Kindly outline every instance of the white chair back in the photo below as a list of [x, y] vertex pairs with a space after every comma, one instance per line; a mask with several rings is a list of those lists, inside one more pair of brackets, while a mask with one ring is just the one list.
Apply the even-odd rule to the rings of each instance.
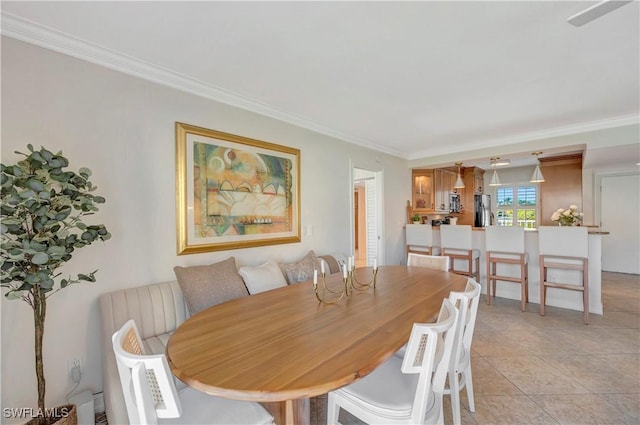
[[584, 258], [588, 258], [588, 231], [587, 227], [577, 226], [543, 226], [538, 227], [539, 247], [539, 255], [566, 256]]
[[[403, 373], [411, 374], [420, 373], [412, 409], [412, 423], [423, 423], [430, 402], [429, 397], [434, 393], [442, 394], [452, 358], [456, 326], [459, 312], [449, 300], [445, 299], [443, 303], [436, 323], [423, 324], [419, 323], [414, 324], [407, 346], [407, 350], [402, 363], [401, 369]], [[438, 347], [442, 347], [440, 358], [436, 356]]]
[[456, 359], [458, 359], [464, 350], [470, 350], [475, 326], [481, 289], [481, 285], [471, 278], [469, 278], [464, 292], [450, 292], [449, 299], [459, 309], [460, 313], [457, 332], [455, 352]]
[[469, 278], [464, 292], [450, 292], [449, 300], [460, 310], [455, 335], [455, 341], [452, 353], [452, 360], [448, 371], [449, 379], [449, 386], [444, 390], [444, 394], [450, 394], [453, 419], [454, 425], [461, 425], [461, 413], [460, 390], [466, 386], [470, 411], [475, 411], [475, 406], [470, 357], [470, 351], [475, 325], [480, 295], [481, 287], [474, 279]]
[[440, 225], [441, 247], [445, 248], [465, 250], [472, 250], [472, 227], [469, 225]]
[[523, 227], [517, 226], [487, 226], [485, 229], [485, 245], [487, 251], [492, 251], [518, 253], [525, 253], [525, 231]]
[[428, 224], [407, 224], [405, 229], [406, 233], [406, 245], [415, 246], [429, 247], [433, 245], [432, 241], [433, 239], [432, 226]]
[[450, 262], [448, 256], [438, 256], [422, 254], [410, 253], [409, 252], [407, 260], [407, 265], [412, 266], [423, 267], [437, 270], [448, 271]]
[[159, 423], [155, 409], [155, 402], [153, 393], [148, 381], [148, 372], [142, 362], [137, 362], [131, 370], [131, 375], [133, 391], [133, 394], [137, 404], [137, 410], [140, 420], [136, 423], [155, 425]]
[[[181, 416], [182, 410], [175, 385], [166, 358], [163, 354], [157, 355], [146, 355], [134, 320], [129, 320], [113, 336], [112, 341], [126, 406], [131, 424], [156, 424], [158, 418], [176, 418]], [[134, 367], [144, 368], [144, 383], [139, 379], [140, 371], [134, 373]], [[151, 393], [151, 400], [147, 395]]]

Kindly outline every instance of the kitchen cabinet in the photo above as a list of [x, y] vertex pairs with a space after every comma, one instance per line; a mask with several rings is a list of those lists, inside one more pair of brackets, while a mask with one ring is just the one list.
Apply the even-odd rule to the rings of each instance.
[[412, 171], [412, 185], [413, 211], [418, 213], [425, 212], [433, 212], [435, 208], [434, 171], [435, 170], [422, 170], [416, 169]]
[[469, 167], [465, 175], [465, 184], [468, 189], [455, 189], [454, 187], [457, 177], [457, 172], [452, 169], [445, 168], [433, 169], [414, 169], [412, 172], [412, 202], [413, 210], [419, 213], [430, 212], [428, 213], [448, 214], [450, 211], [450, 193], [459, 193], [461, 201], [464, 205], [464, 192], [471, 194], [471, 200], [472, 202], [474, 193], [482, 193], [483, 177], [484, 171], [475, 167], [478, 172]]
[[454, 187], [457, 176], [455, 172], [445, 169], [435, 169], [434, 172], [435, 196], [435, 208], [437, 212], [448, 213], [450, 210], [450, 193], [455, 192]]
[[468, 167], [461, 170], [462, 177], [465, 187], [464, 189], [457, 189], [460, 194], [463, 211], [459, 217], [457, 224], [474, 225], [474, 195], [483, 193], [484, 179], [484, 170], [477, 167]]
[[473, 167], [473, 190], [475, 194], [483, 194], [484, 187], [484, 170], [481, 169], [477, 167]]

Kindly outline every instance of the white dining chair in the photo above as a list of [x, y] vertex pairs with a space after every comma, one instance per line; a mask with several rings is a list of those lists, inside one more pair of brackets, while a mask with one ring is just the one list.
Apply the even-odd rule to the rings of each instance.
[[273, 424], [273, 418], [259, 403], [232, 400], [215, 397], [188, 387], [178, 392], [164, 354], [152, 355], [146, 354], [134, 321], [129, 319], [113, 336], [112, 340], [130, 424], [199, 424], [220, 425]]
[[456, 340], [454, 345], [449, 373], [448, 386], [444, 390], [444, 394], [449, 394], [451, 398], [452, 415], [454, 425], [461, 425], [460, 391], [466, 388], [470, 412], [475, 412], [475, 406], [471, 365], [471, 347], [477, 314], [481, 289], [481, 285], [469, 277], [465, 290], [461, 292], [450, 292], [449, 299], [458, 309], [459, 315], [456, 332]]
[[[413, 252], [409, 252], [407, 258], [407, 266], [414, 267], [422, 267], [437, 270], [448, 271], [450, 267], [449, 257], [447, 256], [419, 254]], [[404, 345], [393, 354], [398, 357], [403, 358], [406, 352], [407, 344]]]
[[407, 259], [407, 265], [412, 266], [423, 267], [438, 270], [444, 271], [448, 271], [450, 266], [449, 258], [448, 256], [430, 255], [420, 254], [409, 252]]
[[443, 424], [443, 391], [452, 355], [458, 311], [449, 300], [445, 298], [436, 323], [421, 324], [416, 322], [413, 326], [404, 359], [393, 356], [359, 381], [328, 393], [327, 425], [337, 425], [340, 409], [344, 409], [361, 420], [371, 424]]

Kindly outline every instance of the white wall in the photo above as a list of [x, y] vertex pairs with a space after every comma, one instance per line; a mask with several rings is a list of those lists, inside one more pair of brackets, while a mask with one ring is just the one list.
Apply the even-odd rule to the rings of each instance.
[[[410, 195], [410, 171], [405, 160], [353, 145], [281, 122], [161, 86], [14, 40], [2, 37], [2, 163], [12, 163], [18, 159], [15, 150], [25, 151], [28, 143], [54, 150], [62, 149], [75, 169], [85, 165], [93, 171], [92, 181], [107, 200], [95, 220], [105, 224], [113, 236], [110, 241], [79, 250], [64, 272], [68, 274], [98, 270], [96, 283], [73, 286], [55, 295], [49, 302], [45, 336], [45, 363], [47, 383], [47, 405], [52, 406], [61, 402], [72, 385], [67, 373], [67, 360], [73, 356], [82, 356], [84, 374], [80, 388], [101, 389], [101, 349], [98, 296], [109, 291], [174, 279], [173, 267], [212, 263], [235, 255], [238, 265], [257, 264], [271, 257], [281, 261], [297, 260], [313, 248], [318, 254], [350, 251], [351, 165], [384, 173], [385, 258], [380, 263], [397, 264], [403, 259], [405, 207]], [[313, 234], [302, 238], [302, 243], [182, 256], [176, 256], [174, 126], [177, 121], [298, 148], [301, 152], [301, 225], [313, 227]], [[2, 323], [1, 363], [2, 377], [2, 407], [35, 407], [37, 391], [34, 370], [31, 310], [25, 303], [4, 300], [0, 303]]]

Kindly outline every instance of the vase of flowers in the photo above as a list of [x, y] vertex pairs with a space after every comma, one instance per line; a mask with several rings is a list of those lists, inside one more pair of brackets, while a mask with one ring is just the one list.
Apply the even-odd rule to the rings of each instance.
[[575, 226], [581, 221], [583, 217], [583, 213], [577, 213], [577, 205], [571, 205], [566, 209], [561, 208], [555, 211], [551, 216], [551, 220], [558, 222], [558, 226]]

